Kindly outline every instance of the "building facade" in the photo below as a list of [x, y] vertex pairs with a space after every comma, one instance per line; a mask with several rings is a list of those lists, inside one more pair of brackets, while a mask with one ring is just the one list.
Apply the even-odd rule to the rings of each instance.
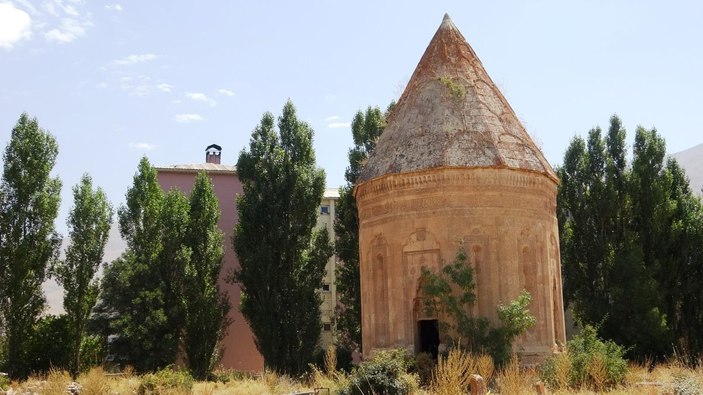
[[213, 144], [206, 148], [206, 163], [176, 165], [168, 167], [157, 167], [158, 181], [164, 191], [175, 188], [187, 194], [191, 191], [195, 183], [196, 175], [200, 172], [206, 172], [212, 181], [214, 192], [218, 199], [221, 215], [218, 225], [219, 229], [224, 233], [224, 257], [219, 282], [220, 289], [228, 293], [232, 307], [228, 316], [232, 322], [223, 341], [224, 350], [220, 363], [224, 368], [247, 372], [257, 372], [262, 371], [264, 367], [263, 358], [256, 348], [250, 327], [239, 310], [241, 290], [240, 285], [230, 283], [224, 280], [240, 264], [232, 246], [231, 239], [238, 216], [236, 206], [236, 195], [244, 192], [234, 166], [221, 164], [221, 147]]
[[[321, 305], [321, 314], [322, 330], [320, 340], [320, 345], [323, 350], [335, 342], [335, 331], [334, 316], [337, 304], [336, 283], [335, 279], [336, 261], [336, 257], [334, 254], [328, 261], [325, 270], [325, 274], [321, 291], [322, 304]], [[325, 191], [319, 210], [317, 225], [318, 228], [326, 228], [329, 234], [330, 240], [335, 241], [334, 223], [336, 211], [336, 203], [339, 198], [339, 190], [327, 188]]]
[[[218, 199], [221, 215], [218, 227], [224, 234], [224, 246], [225, 252], [219, 284], [220, 289], [228, 293], [232, 308], [230, 312], [231, 325], [223, 341], [224, 351], [220, 364], [223, 368], [251, 372], [263, 371], [263, 358], [256, 348], [252, 332], [243, 316], [239, 310], [241, 290], [239, 285], [226, 282], [226, 277], [240, 265], [231, 242], [233, 231], [238, 217], [236, 205], [236, 196], [243, 193], [243, 188], [237, 174], [235, 166], [221, 164], [221, 147], [213, 144], [206, 148], [206, 163], [177, 165], [166, 167], [157, 167], [158, 181], [164, 191], [175, 188], [188, 194], [194, 186], [196, 175], [200, 172], [206, 172], [212, 181], [214, 191]], [[337, 302], [335, 279], [336, 257], [332, 256], [328, 261], [322, 287], [320, 291], [321, 301], [321, 323], [322, 329], [319, 345], [323, 349], [334, 342], [334, 315]], [[337, 189], [326, 189], [318, 211], [317, 227], [327, 229], [331, 240], [335, 239], [333, 226], [335, 215], [336, 202], [339, 197]]]
[[438, 315], [428, 315], [424, 308], [420, 270], [424, 267], [436, 272], [453, 260], [460, 245], [466, 249], [475, 274], [476, 296], [473, 313], [498, 324], [496, 305], [514, 300], [524, 289], [532, 295], [531, 311], [538, 323], [513, 345], [526, 362], [538, 361], [556, 351], [565, 343], [564, 318], [556, 210], [557, 177], [481, 64], [479, 59], [449, 17], [444, 20], [427, 48], [388, 122], [359, 178], [355, 191], [359, 215], [363, 353], [366, 358], [376, 349], [401, 346], [415, 352], [435, 350], [443, 341], [438, 334]]

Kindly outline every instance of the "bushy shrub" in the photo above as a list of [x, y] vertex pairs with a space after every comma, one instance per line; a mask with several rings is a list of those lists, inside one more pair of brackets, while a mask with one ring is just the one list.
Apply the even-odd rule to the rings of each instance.
[[[564, 386], [564, 376], [568, 381], [568, 386], [573, 387], [591, 386], [598, 390], [615, 386], [623, 381], [627, 373], [627, 363], [624, 357], [626, 350], [611, 341], [603, 341], [597, 335], [597, 329], [587, 324], [580, 333], [567, 343], [567, 349], [568, 357], [557, 355], [548, 359], [543, 366], [540, 373], [541, 379], [552, 388], [559, 389]], [[568, 375], [564, 375], [564, 371], [568, 371]]]
[[0, 390], [3, 390], [8, 388], [10, 383], [10, 379], [9, 378], [6, 374], [2, 374], [1, 376], [0, 374]]
[[337, 369], [346, 372], [350, 372], [353, 366], [353, 351], [347, 347], [343, 347], [337, 346]]
[[348, 385], [340, 390], [340, 395], [363, 395], [367, 394], [384, 395], [401, 395], [411, 393], [418, 385], [417, 375], [409, 374], [408, 370], [413, 368], [413, 359], [409, 357], [406, 350], [401, 348], [393, 350], [383, 350], [376, 352], [371, 359], [363, 362], [357, 367], [352, 370]]
[[435, 368], [436, 362], [431, 354], [422, 352], [416, 355], [415, 360], [415, 370], [419, 377], [420, 383], [421, 385], [425, 386], [429, 385], [432, 379], [432, 375]]
[[142, 377], [142, 381], [138, 389], [138, 395], [154, 395], [175, 390], [190, 393], [194, 383], [194, 379], [187, 370], [176, 370], [168, 367], [153, 374], [147, 374]]
[[243, 380], [251, 378], [251, 373], [247, 373], [239, 371], [232, 369], [215, 369], [211, 374], [210, 380], [216, 382], [227, 383], [233, 381]]
[[69, 346], [69, 327], [68, 318], [66, 314], [57, 316], [49, 315], [41, 318], [34, 324], [33, 331], [30, 335], [27, 343], [26, 353], [24, 357], [24, 365], [18, 370], [24, 373], [19, 376], [32, 373], [37, 374], [47, 373], [52, 369], [63, 369], [68, 367], [70, 358]]

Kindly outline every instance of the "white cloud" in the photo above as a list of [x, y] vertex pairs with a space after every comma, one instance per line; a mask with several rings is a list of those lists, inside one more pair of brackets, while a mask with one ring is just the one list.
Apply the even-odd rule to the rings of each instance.
[[28, 11], [33, 15], [39, 15], [39, 12], [36, 7], [27, 0], [15, 0], [15, 2], [20, 4], [20, 6]]
[[105, 82], [100, 82], [97, 86], [99, 87], [97, 88], [101, 88], [103, 89], [108, 87], [108, 84]]
[[62, 0], [49, 0], [44, 3], [44, 7], [51, 15], [56, 16], [60, 16], [64, 13], [70, 16], [78, 16], [79, 14], [73, 4], [78, 4], [82, 2], [74, 0], [69, 0], [66, 2]]
[[165, 83], [161, 83], [156, 85], [156, 88], [161, 91], [166, 92], [171, 92], [174, 87], [173, 85]]
[[135, 150], [146, 151], [150, 151], [156, 148], [156, 145], [144, 142], [136, 142], [132, 143], [127, 144], [131, 149]]
[[187, 92], [185, 95], [189, 98], [194, 101], [204, 102], [210, 105], [210, 106], [214, 106], [217, 104], [215, 100], [209, 97], [202, 93], [192, 92]]
[[334, 116], [330, 116], [324, 119], [325, 122], [330, 122], [335, 121], [341, 119], [341, 117], [336, 115], [332, 115]]
[[223, 88], [218, 90], [218, 93], [228, 96], [234, 96], [235, 94], [234, 92]]
[[25, 39], [31, 38], [31, 25], [32, 21], [30, 15], [26, 12], [17, 8], [12, 3], [0, 3], [0, 47], [7, 48], [11, 48], [17, 43]]
[[112, 62], [112, 64], [117, 65], [130, 65], [140, 63], [148, 62], [156, 59], [157, 55], [150, 53], [144, 54], [132, 54], [120, 59], [117, 59]]
[[186, 113], [182, 114], [177, 114], [174, 119], [177, 121], [175, 122], [183, 123], [187, 123], [197, 121], [201, 121], [204, 119], [201, 115], [192, 113]]
[[348, 122], [332, 122], [334, 123], [330, 123], [326, 126], [329, 128], [346, 128], [350, 127], [350, 123]]
[[112, 11], [118, 11], [118, 12], [123, 10], [123, 7], [119, 4], [114, 4], [112, 5], [105, 5], [105, 8]]
[[155, 85], [151, 78], [147, 76], [138, 74], [126, 74], [119, 77], [119, 88], [124, 91], [136, 96], [145, 96], [150, 94], [159, 87]]
[[44, 8], [47, 13], [54, 17], [59, 19], [60, 23], [55, 27], [45, 32], [44, 35], [47, 40], [51, 42], [67, 43], [71, 42], [85, 34], [86, 30], [93, 25], [91, 13], [86, 11], [82, 13], [80, 9], [85, 3], [81, 0], [49, 0], [44, 3]]

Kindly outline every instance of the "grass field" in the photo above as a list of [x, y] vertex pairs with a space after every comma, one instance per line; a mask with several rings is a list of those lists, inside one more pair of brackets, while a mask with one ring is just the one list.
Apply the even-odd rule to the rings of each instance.
[[[349, 375], [336, 371], [325, 372], [315, 369], [306, 377], [295, 379], [270, 373], [246, 376], [235, 372], [217, 372], [218, 382], [195, 382], [186, 374], [174, 371], [140, 376], [132, 374], [129, 369], [121, 375], [109, 376], [100, 368], [95, 368], [79, 376], [77, 381], [81, 386], [81, 395], [144, 394], [195, 394], [206, 395], [285, 394], [308, 391], [320, 388], [319, 394], [334, 394], [349, 385]], [[599, 390], [594, 383], [585, 388], [564, 388], [547, 390], [552, 394], [654, 394], [688, 395], [703, 394], [703, 368], [687, 368], [676, 362], [649, 367], [642, 364], [631, 364], [624, 382], [612, 388]], [[488, 377], [488, 389], [490, 394], [536, 394], [535, 384], [541, 379], [535, 370], [522, 370], [509, 364], [505, 369], [492, 373], [484, 372]], [[44, 377], [31, 377], [22, 383], [12, 382], [4, 386], [5, 391], [12, 386], [13, 393], [60, 394], [65, 394], [72, 380], [66, 372], [53, 371]], [[416, 382], [410, 392], [414, 394], [459, 394], [466, 393], [459, 389], [462, 379], [461, 367], [456, 363], [445, 370], [446, 377], [438, 380], [436, 373], [434, 383], [424, 387], [419, 384], [420, 380], [416, 373], [408, 376]]]

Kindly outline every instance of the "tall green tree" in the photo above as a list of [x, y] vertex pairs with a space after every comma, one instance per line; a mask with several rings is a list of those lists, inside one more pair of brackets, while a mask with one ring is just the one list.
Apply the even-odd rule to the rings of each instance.
[[[557, 170], [561, 180], [558, 198], [558, 209], [566, 299], [570, 302], [577, 317], [585, 323], [598, 326], [602, 336], [628, 346], [632, 356], [662, 356], [670, 353], [675, 342], [686, 343], [685, 348], [691, 350], [693, 328], [697, 309], [686, 303], [686, 294], [697, 289], [684, 287], [688, 280], [697, 274], [695, 268], [703, 263], [697, 247], [702, 242], [696, 221], [700, 216], [700, 201], [693, 196], [684, 173], [673, 159], [665, 160], [665, 143], [655, 130], [637, 129], [631, 164], [626, 161], [625, 132], [619, 119], [613, 115], [607, 136], [603, 137], [599, 128], [593, 129], [589, 134], [587, 143], [579, 137], [574, 138], [566, 153], [563, 166]], [[688, 306], [693, 316], [683, 319], [684, 305]]]
[[68, 321], [71, 360], [69, 366], [71, 373], [75, 379], [81, 368], [81, 346], [84, 336], [87, 322], [92, 309], [96, 302], [100, 284], [94, 276], [102, 260], [112, 222], [113, 210], [104, 192], [99, 188], [95, 191], [90, 175], [84, 174], [79, 184], [73, 187], [74, 206], [69, 215], [67, 223], [71, 245], [67, 248], [65, 260], [57, 262], [55, 269], [55, 277], [57, 281], [64, 289], [64, 299], [63, 304], [66, 312]]
[[340, 303], [336, 313], [336, 327], [339, 332], [341, 345], [351, 350], [361, 349], [361, 307], [359, 261], [359, 235], [358, 212], [353, 192], [354, 187], [363, 165], [374, 148], [377, 140], [385, 128], [387, 118], [395, 103], [391, 103], [385, 113], [378, 107], [368, 107], [365, 112], [359, 111], [355, 114], [351, 125], [354, 147], [349, 150], [348, 155], [349, 165], [345, 172], [346, 184], [339, 189], [340, 196], [337, 202], [334, 228], [336, 237], [335, 246], [335, 253], [340, 260], [336, 269], [336, 285]]
[[163, 327], [169, 343], [167, 355], [175, 356], [179, 349], [179, 345], [182, 341], [182, 333], [186, 318], [185, 301], [183, 294], [187, 279], [186, 273], [190, 260], [192, 252], [186, 243], [190, 221], [190, 207], [189, 200], [183, 191], [173, 188], [165, 194], [160, 214], [161, 233], [161, 250], [155, 263], [155, 269], [159, 272], [154, 275], [159, 278], [162, 285], [163, 299], [163, 307], [165, 316]]
[[4, 162], [2, 180], [0, 184], [0, 312], [7, 342], [7, 360], [6, 371], [14, 378], [20, 378], [28, 374], [28, 366], [25, 357], [27, 345], [33, 327], [45, 305], [45, 299], [41, 285], [47, 277], [50, 261], [57, 257], [61, 240], [53, 226], [59, 209], [61, 183], [59, 179], [50, 176], [58, 153], [58, 146], [54, 137], [39, 127], [37, 120], [23, 113], [12, 131], [10, 141], [3, 156]]
[[326, 262], [333, 252], [326, 229], [313, 230], [317, 219], [317, 211], [324, 192], [325, 172], [316, 166], [312, 143], [313, 131], [307, 123], [298, 120], [293, 104], [289, 100], [285, 105], [276, 130], [273, 115], [267, 112], [252, 133], [248, 151], [241, 151], [236, 167], [245, 192], [237, 198], [239, 221], [234, 229], [233, 244], [241, 265], [232, 278], [241, 284], [242, 292], [241, 310], [253, 331], [257, 347], [263, 356], [267, 367], [278, 372], [296, 374], [303, 371], [311, 360], [321, 332], [320, 313], [321, 298], [317, 291], [321, 287]]
[[[143, 157], [126, 196], [126, 204], [118, 209], [120, 232], [127, 245], [127, 249], [123, 255], [106, 267], [97, 312], [104, 317], [109, 317], [110, 330], [119, 336], [114, 352], [125, 357], [138, 371], [154, 371], [175, 361], [181, 327], [175, 318], [180, 310], [180, 299], [175, 298], [169, 280], [178, 275], [177, 268], [172, 267], [173, 260], [168, 259], [173, 253], [171, 247], [164, 249], [164, 236], [179, 235], [178, 226], [182, 235], [187, 224], [187, 199], [178, 192], [169, 193], [167, 200], [168, 204], [164, 204], [165, 197], [158, 184], [156, 172], [147, 159]], [[169, 213], [169, 228], [164, 232], [165, 213]], [[182, 213], [180, 220], [174, 217], [173, 211]], [[176, 263], [183, 265], [182, 256], [177, 256]]]
[[218, 361], [220, 354], [220, 343], [230, 322], [228, 315], [230, 308], [229, 296], [220, 290], [218, 284], [224, 254], [223, 241], [224, 237], [217, 224], [220, 217], [220, 209], [209, 177], [204, 173], [198, 173], [195, 184], [190, 196], [189, 215], [189, 222], [185, 239], [185, 244], [191, 253], [185, 272], [184, 290], [182, 295], [185, 307], [184, 348], [189, 369], [197, 379], [206, 379]]

